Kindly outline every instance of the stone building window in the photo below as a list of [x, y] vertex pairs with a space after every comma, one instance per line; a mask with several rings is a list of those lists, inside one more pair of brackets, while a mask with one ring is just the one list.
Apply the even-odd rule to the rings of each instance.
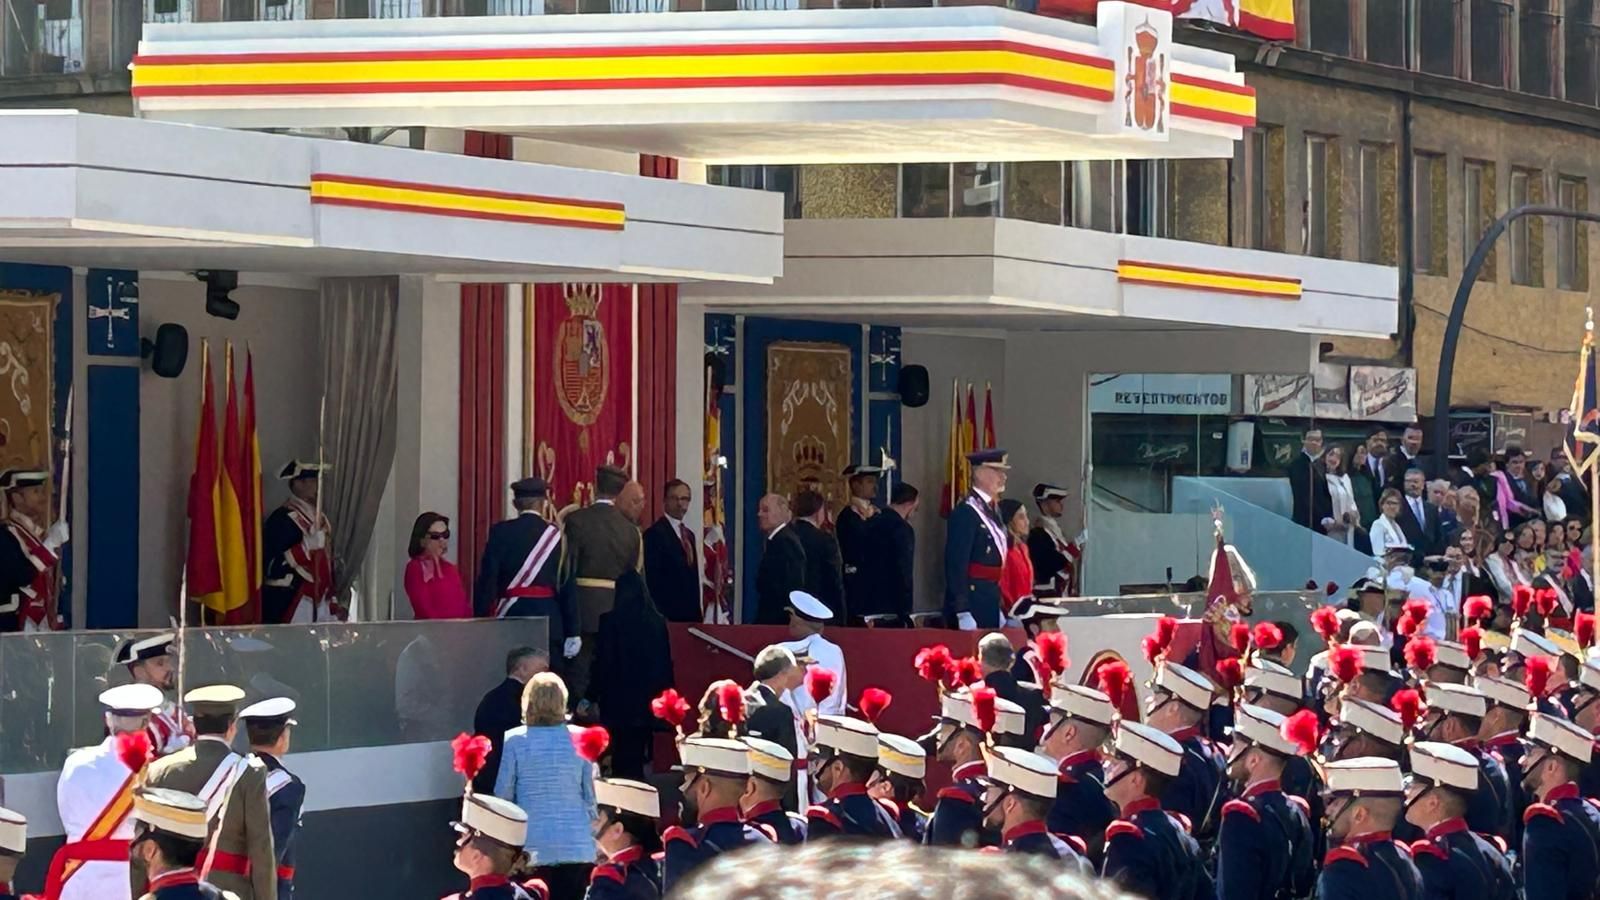
[[1352, 56], [1352, 0], [1315, 0], [1310, 5], [1308, 27], [1308, 41], [1310, 49], [1341, 56]]
[[904, 164], [900, 168], [900, 191], [899, 216], [905, 218], [948, 218], [951, 212], [951, 166], [947, 163]]
[[1470, 34], [1471, 38], [1470, 55], [1471, 65], [1470, 78], [1477, 83], [1494, 86], [1511, 86], [1510, 73], [1513, 56], [1511, 40], [1514, 4], [1511, 0], [1471, 0]]
[[1284, 132], [1280, 126], [1259, 123], [1248, 131], [1236, 150], [1234, 188], [1237, 198], [1233, 201], [1240, 213], [1236, 221], [1242, 236], [1241, 244], [1249, 248], [1276, 251], [1283, 251], [1284, 172]]
[[1446, 158], [1444, 154], [1418, 151], [1413, 159], [1413, 208], [1414, 266], [1416, 271], [1436, 275], [1447, 274], [1447, 225], [1448, 193], [1446, 170]]
[[1416, 0], [1416, 9], [1412, 32], [1416, 47], [1416, 61], [1421, 71], [1433, 74], [1454, 77], [1459, 74], [1459, 45], [1461, 37], [1461, 5], [1467, 0]]
[[1522, 92], [1554, 97], [1558, 82], [1558, 42], [1561, 30], [1560, 0], [1523, 0], [1518, 27], [1519, 45], [1519, 76], [1518, 87]]
[[1600, 100], [1600, 80], [1597, 76], [1597, 63], [1600, 59], [1600, 31], [1595, 24], [1596, 0], [1565, 0], [1563, 14], [1565, 49], [1564, 78], [1566, 99], [1583, 104], [1594, 105]]
[[[1495, 164], [1489, 161], [1465, 160], [1463, 170], [1463, 260], [1469, 258], [1488, 227], [1496, 217], [1496, 187]], [[1491, 248], [1477, 279], [1484, 281], [1494, 281], [1497, 250]]]
[[1364, 29], [1366, 53], [1366, 59], [1371, 62], [1400, 67], [1407, 66], [1406, 40], [1407, 30], [1407, 0], [1366, 0]]
[[[1510, 225], [1511, 279], [1514, 284], [1536, 287], [1543, 287], [1543, 219], [1537, 216], [1524, 216]], [[1514, 209], [1520, 206], [1543, 203], [1543, 175], [1538, 169], [1513, 168], [1510, 178], [1509, 208]]]
[[1053, 225], [1063, 225], [1063, 214], [1068, 205], [1063, 162], [1020, 162], [1004, 164], [1001, 180], [1003, 192], [1000, 215], [1004, 217]]
[[1329, 136], [1308, 134], [1306, 138], [1306, 185], [1302, 252], [1309, 255], [1330, 258], [1342, 258], [1342, 243], [1341, 225], [1342, 219], [1340, 156], [1337, 139]]
[[[1588, 291], [1588, 259], [1586, 223], [1575, 219], [1561, 218], [1555, 221], [1557, 236], [1557, 263], [1558, 287], [1563, 290]], [[1559, 177], [1557, 187], [1557, 205], [1564, 209], [1579, 211], [1588, 211], [1587, 183], [1583, 178], [1563, 175]]]
[[1359, 150], [1359, 181], [1360, 201], [1358, 231], [1361, 261], [1391, 266], [1396, 263], [1396, 212], [1395, 197], [1397, 190], [1394, 145], [1385, 143], [1361, 143]]
[[1121, 234], [1124, 229], [1124, 165], [1122, 160], [1104, 160], [1100, 161], [1079, 161], [1071, 164], [1071, 226]]

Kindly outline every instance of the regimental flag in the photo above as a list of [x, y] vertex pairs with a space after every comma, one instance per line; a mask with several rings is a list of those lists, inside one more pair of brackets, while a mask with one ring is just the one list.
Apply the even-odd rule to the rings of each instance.
[[1591, 313], [1586, 325], [1580, 351], [1580, 363], [1570, 408], [1572, 439], [1565, 449], [1575, 471], [1582, 476], [1600, 460], [1600, 395], [1597, 391], [1596, 366], [1593, 349], [1594, 325]]
[[185, 574], [188, 596], [193, 600], [214, 609], [222, 609], [224, 585], [221, 554], [218, 440], [208, 343], [202, 342], [201, 381], [202, 385], [199, 424], [197, 430], [195, 465], [191, 477], [188, 501], [189, 537]]
[[966, 411], [962, 427], [962, 462], [961, 467], [962, 475], [960, 496], [964, 497], [970, 488], [971, 482], [970, 464], [964, 458], [980, 449], [978, 443], [979, 436], [975, 402], [975, 389], [972, 383], [967, 384]]
[[247, 468], [234, 373], [232, 343], [228, 342], [225, 348], [225, 389], [226, 393], [222, 440], [222, 467], [219, 481], [220, 515], [218, 522], [223, 590], [219, 599], [205, 605], [224, 615], [224, 624], [241, 624], [250, 600], [249, 572], [250, 564], [243, 523], [244, 504], [241, 498], [246, 495]]
[[723, 480], [725, 461], [723, 456], [717, 386], [707, 371], [707, 384], [704, 452], [705, 466], [703, 492], [703, 538], [701, 551], [702, 621], [711, 624], [732, 624], [732, 613], [728, 588], [732, 577], [729, 547], [724, 535]]
[[243, 440], [246, 457], [246, 485], [241, 500], [241, 513], [247, 552], [250, 599], [247, 615], [250, 623], [260, 622], [260, 597], [263, 580], [262, 533], [263, 526], [262, 471], [253, 376], [253, 356], [247, 349], [247, 359], [244, 392]]
[[[1240, 30], [1272, 41], [1292, 41], [1296, 35], [1294, 17], [1294, 0], [1129, 0], [1140, 5], [1170, 11], [1175, 18], [1185, 18], [1211, 22]], [[1093, 16], [1100, 0], [1040, 0], [1037, 9], [1041, 15], [1067, 16]]]
[[992, 409], [992, 386], [986, 383], [982, 442], [979, 449], [991, 449], [998, 446]]

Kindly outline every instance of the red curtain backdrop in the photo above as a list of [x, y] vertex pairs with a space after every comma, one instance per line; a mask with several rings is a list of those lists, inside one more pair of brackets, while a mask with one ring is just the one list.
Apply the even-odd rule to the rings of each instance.
[[533, 392], [532, 469], [550, 483], [550, 497], [557, 508], [592, 501], [595, 468], [608, 462], [628, 469], [638, 449], [633, 433], [633, 322], [632, 285], [542, 284], [534, 286], [532, 350], [524, 376], [527, 389]]
[[[676, 357], [678, 290], [677, 284], [642, 284], [638, 286], [639, 388], [639, 445], [637, 477], [645, 487], [646, 507], [641, 525], [646, 526], [661, 515], [661, 498], [663, 486], [676, 475]], [[675, 158], [642, 154], [639, 168], [641, 176], [671, 179], [678, 178], [678, 162]], [[697, 498], [702, 487], [691, 484]]]

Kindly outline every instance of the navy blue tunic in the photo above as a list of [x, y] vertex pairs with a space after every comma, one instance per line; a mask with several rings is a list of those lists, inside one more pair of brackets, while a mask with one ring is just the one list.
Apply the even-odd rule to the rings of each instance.
[[836, 836], [877, 839], [895, 839], [902, 836], [894, 814], [881, 803], [868, 795], [865, 785], [858, 783], [849, 783], [835, 788], [824, 803], [814, 805], [807, 810], [806, 841]]
[[617, 854], [607, 862], [597, 865], [592, 872], [589, 886], [585, 894], [585, 900], [658, 900], [662, 894], [659, 869], [656, 863], [644, 855], [642, 848], [635, 846]]
[[1411, 845], [1412, 856], [1421, 875], [1426, 896], [1431, 900], [1513, 900], [1516, 888], [1508, 858], [1498, 847], [1480, 835], [1473, 833], [1464, 817], [1437, 824], [1427, 832], [1427, 836]]
[[994, 510], [973, 492], [951, 511], [947, 523], [945, 549], [945, 590], [943, 614], [947, 627], [956, 627], [958, 612], [970, 613], [979, 628], [999, 628], [1001, 602], [999, 575], [1003, 560], [1006, 529]]
[[1083, 841], [1091, 858], [1097, 860], [1101, 857], [1106, 826], [1118, 817], [1116, 805], [1104, 796], [1104, 764], [1097, 751], [1087, 750], [1064, 757], [1060, 763], [1056, 799], [1047, 818], [1048, 829], [1054, 833], [1076, 836]]
[[771, 840], [758, 829], [741, 821], [736, 806], [701, 813], [699, 825], [689, 828], [674, 825], [663, 834], [664, 851], [663, 868], [663, 893], [670, 893], [680, 880], [697, 868], [722, 853], [733, 851], [752, 844], [772, 844]]
[[983, 786], [977, 779], [986, 774], [986, 766], [981, 762], [972, 762], [956, 768], [953, 773], [954, 783], [938, 792], [935, 805], [929, 820], [924, 841], [925, 845], [972, 848], [998, 844], [997, 836], [986, 834], [983, 823]]
[[778, 800], [772, 800], [759, 804], [747, 811], [745, 819], [748, 823], [769, 828], [780, 845], [794, 845], [802, 843], [806, 836], [806, 820], [803, 816], [785, 811]]
[[1102, 877], [1113, 880], [1124, 890], [1156, 900], [1207, 900], [1214, 896], [1213, 885], [1202, 861], [1199, 845], [1154, 798], [1145, 798], [1122, 809], [1123, 817], [1112, 822], [1105, 832], [1105, 854], [1101, 869]]
[[1226, 758], [1202, 733], [1199, 726], [1179, 730], [1170, 735], [1185, 750], [1179, 774], [1171, 780], [1161, 798], [1162, 809], [1188, 819], [1191, 831], [1202, 844], [1216, 834], [1217, 818], [1224, 796]]
[[1424, 896], [1421, 876], [1411, 858], [1409, 849], [1397, 844], [1388, 832], [1360, 836], [1330, 850], [1323, 860], [1323, 868], [1317, 884], [1317, 900], [1419, 900]]
[[1526, 900], [1576, 900], [1600, 896], [1600, 811], [1595, 802], [1580, 797], [1577, 784], [1569, 783], [1550, 790], [1543, 803], [1531, 803], [1524, 814], [1522, 867]]
[[1307, 895], [1315, 881], [1312, 828], [1304, 800], [1284, 794], [1278, 781], [1262, 781], [1247, 788], [1241, 798], [1228, 801], [1222, 808], [1218, 842], [1217, 883], [1217, 900], [1270, 900], [1279, 896], [1298, 897]]

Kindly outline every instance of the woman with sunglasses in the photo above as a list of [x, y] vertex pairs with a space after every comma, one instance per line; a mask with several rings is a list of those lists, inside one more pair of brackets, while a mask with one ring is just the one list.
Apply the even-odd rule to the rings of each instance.
[[445, 558], [451, 534], [448, 519], [438, 513], [429, 511], [419, 516], [414, 524], [408, 548], [410, 559], [404, 572], [404, 586], [416, 619], [444, 619], [471, 618], [474, 614], [457, 566]]

